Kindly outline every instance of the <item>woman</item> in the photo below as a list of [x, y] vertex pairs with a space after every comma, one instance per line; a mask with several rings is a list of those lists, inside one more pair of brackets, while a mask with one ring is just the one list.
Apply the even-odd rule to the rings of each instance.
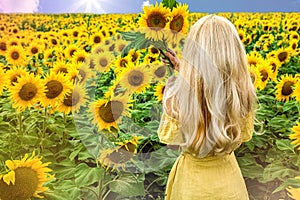
[[163, 113], [158, 131], [158, 135], [162, 143], [181, 146], [182, 153], [176, 161], [169, 175], [166, 191], [166, 200], [217, 200], [221, 199], [232, 200], [240, 200], [249, 199], [245, 183], [233, 151], [243, 142], [249, 141], [252, 137], [253, 127], [254, 105], [256, 101], [256, 94], [248, 71], [246, 53], [233, 24], [225, 18], [213, 15], [208, 15], [200, 19], [192, 26], [186, 39], [182, 54], [183, 58], [180, 62], [174, 53], [169, 52], [165, 53], [175, 68], [179, 71], [179, 75], [168, 80], [163, 98]]

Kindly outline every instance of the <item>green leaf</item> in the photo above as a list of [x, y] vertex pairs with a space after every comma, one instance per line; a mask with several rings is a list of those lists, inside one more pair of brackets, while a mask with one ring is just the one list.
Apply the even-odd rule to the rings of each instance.
[[265, 182], [272, 181], [277, 178], [281, 180], [285, 179], [286, 177], [290, 177], [297, 176], [298, 173], [299, 175], [299, 172], [295, 170], [287, 168], [287, 166], [285, 166], [279, 161], [280, 162], [275, 162], [270, 164], [266, 166], [263, 173], [263, 177]]
[[298, 188], [300, 187], [300, 180], [295, 178], [290, 178], [288, 179], [275, 189], [272, 193], [275, 193], [285, 189], [289, 186], [293, 187]]
[[138, 196], [143, 196], [145, 195], [144, 184], [144, 178], [145, 180], [144, 174], [136, 174], [136, 175], [129, 173], [122, 173], [120, 177], [109, 184], [109, 189], [110, 187], [111, 191], [115, 192], [127, 197]]
[[287, 139], [283, 139], [279, 140], [276, 140], [276, 146], [277, 146], [279, 150], [286, 151], [290, 151], [291, 153], [295, 153], [294, 151], [294, 147], [291, 143], [291, 140]]
[[97, 182], [104, 177], [104, 169], [102, 168], [94, 168], [90, 167], [86, 164], [84, 163], [82, 163], [77, 166], [76, 165], [75, 179], [75, 183], [77, 187], [82, 187], [89, 186], [94, 183]]
[[247, 153], [242, 157], [237, 157], [237, 160], [241, 169], [243, 176], [248, 178], [255, 179], [255, 178], [260, 179], [262, 178], [262, 176], [264, 169], [261, 165], [258, 164], [254, 157], [254, 156], [249, 153]]

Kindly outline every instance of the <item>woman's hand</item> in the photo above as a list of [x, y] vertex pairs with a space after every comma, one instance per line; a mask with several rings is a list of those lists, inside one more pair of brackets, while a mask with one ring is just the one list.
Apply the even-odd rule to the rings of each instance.
[[[173, 50], [169, 49], [163, 54], [169, 59], [169, 60], [171, 63], [172, 68], [177, 71], [179, 71], [179, 69], [180, 61], [176, 55], [176, 54]], [[165, 64], [167, 64], [169, 63], [165, 60], [167, 59], [162, 58], [164, 59], [162, 59]]]

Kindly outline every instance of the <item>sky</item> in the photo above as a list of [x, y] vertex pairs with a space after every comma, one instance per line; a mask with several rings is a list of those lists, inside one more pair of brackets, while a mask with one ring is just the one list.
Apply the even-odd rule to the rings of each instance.
[[[104, 13], [137, 13], [142, 12], [143, 5], [155, 4], [156, 0], [0, 0], [0, 13], [72, 13], [95, 13], [99, 14]], [[178, 0], [178, 2], [188, 3], [190, 12], [206, 12], [210, 13], [221, 12], [300, 12], [300, 0]], [[161, 3], [161, 0], [157, 1]]]

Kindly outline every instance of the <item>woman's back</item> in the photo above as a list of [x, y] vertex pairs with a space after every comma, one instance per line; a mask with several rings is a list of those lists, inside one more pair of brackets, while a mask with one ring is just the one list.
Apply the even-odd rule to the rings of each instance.
[[246, 53], [235, 28], [227, 19], [213, 15], [209, 15], [200, 19], [191, 29], [185, 42], [182, 59], [179, 66], [179, 74], [174, 84], [167, 84], [163, 99], [163, 106], [164, 110], [158, 132], [161, 143], [180, 145], [182, 153], [176, 161], [170, 173], [166, 190], [166, 199], [176, 200], [211, 199], [241, 200], [248, 199], [247, 189], [233, 151], [243, 142], [250, 140], [253, 132], [253, 106], [256, 96], [247, 67]]

